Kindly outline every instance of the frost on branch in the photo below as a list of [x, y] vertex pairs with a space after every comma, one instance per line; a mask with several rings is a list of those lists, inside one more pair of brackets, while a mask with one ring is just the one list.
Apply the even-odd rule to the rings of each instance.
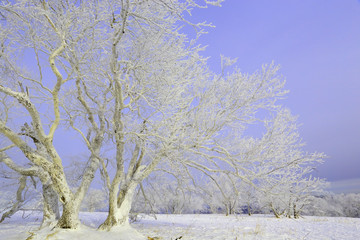
[[[162, 171], [174, 176], [188, 176], [196, 186], [196, 174], [212, 179], [220, 191], [221, 185], [217, 183], [217, 176], [233, 181], [229, 188], [237, 191], [237, 179], [255, 188], [261, 182], [266, 190], [271, 181], [261, 176], [280, 174], [287, 175], [280, 170], [301, 167], [303, 160], [311, 163], [322, 156], [303, 156], [296, 141], [285, 141], [288, 136], [286, 131], [276, 132], [287, 119], [278, 102], [287, 92], [284, 88], [285, 81], [278, 72], [279, 66], [271, 64], [264, 65], [255, 73], [243, 73], [235, 65], [235, 61], [222, 56], [222, 74], [211, 72], [205, 58], [201, 56], [202, 48], [184, 34], [180, 25], [190, 24], [200, 33], [206, 24], [188, 23], [184, 14], [191, 11], [193, 7], [204, 7], [208, 5], [220, 5], [221, 1], [140, 1], [136, 0], [80, 1], [76, 4], [71, 4], [67, 1], [39, 1], [21, 0], [1, 5], [0, 10], [5, 20], [1, 22], [0, 94], [1, 104], [0, 132], [10, 145], [1, 147], [7, 153], [11, 153], [9, 146], [18, 150], [22, 159], [38, 169], [38, 175], [44, 187], [47, 183], [56, 193], [64, 211], [55, 227], [77, 229], [80, 223], [78, 216], [81, 204], [94, 178], [101, 177], [108, 201], [108, 217], [99, 229], [108, 230], [114, 227], [127, 225], [132, 202], [140, 184], [155, 171]], [[64, 163], [73, 164], [78, 160], [80, 168], [77, 186], [72, 186], [64, 169]], [[264, 116], [281, 116], [272, 118], [261, 137], [257, 138], [246, 135], [250, 125], [268, 122]], [[228, 207], [228, 213], [233, 212], [234, 201], [225, 191], [222, 195]], [[67, 157], [65, 153], [69, 145], [79, 146], [71, 154], [85, 158]], [[56, 145], [63, 135], [68, 146]], [[22, 55], [29, 55], [30, 61], [24, 61]], [[292, 154], [302, 158], [286, 158]]]

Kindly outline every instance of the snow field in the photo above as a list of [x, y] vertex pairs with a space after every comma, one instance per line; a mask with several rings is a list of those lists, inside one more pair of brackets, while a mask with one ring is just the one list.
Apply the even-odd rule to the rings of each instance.
[[225, 215], [158, 215], [156, 221], [147, 216], [134, 226], [139, 231], [148, 236], [158, 236], [164, 239], [174, 239], [182, 235], [182, 239], [239, 239], [332, 239], [337, 240], [344, 239], [353, 240], [360, 239], [360, 219], [348, 218], [307, 217], [297, 220], [285, 218], [277, 219], [272, 216], [262, 215], [249, 216], [243, 215], [223, 216]]
[[37, 231], [41, 220], [41, 213], [36, 212], [30, 215], [19, 212], [16, 215], [0, 224], [0, 240], [22, 240], [32, 235], [31, 240], [60, 240], [67, 239], [94, 240], [138, 240], [151, 238], [165, 240], [173, 240], [177, 239], [186, 240], [210, 240], [270, 239], [293, 239], [326, 240], [330, 239], [339, 240], [355, 240], [360, 239], [360, 219], [353, 218], [333, 217], [305, 217], [297, 220], [285, 218], [277, 219], [270, 215], [256, 215], [252, 216], [240, 215], [225, 216], [223, 215], [195, 215], [191, 214], [185, 215], [156, 215], [157, 220], [150, 216], [142, 215], [139, 216], [140, 221], [130, 225], [134, 228], [126, 227], [115, 229], [109, 232], [101, 231], [96, 231], [96, 227], [106, 218], [106, 213], [80, 213], [80, 218], [84, 225], [80, 229], [74, 230], [63, 230], [52, 231], [48, 228]]

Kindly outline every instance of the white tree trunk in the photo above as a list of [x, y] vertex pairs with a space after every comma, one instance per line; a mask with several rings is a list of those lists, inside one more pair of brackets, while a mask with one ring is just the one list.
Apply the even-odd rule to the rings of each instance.
[[58, 201], [58, 196], [51, 184], [43, 184], [42, 189], [43, 187], [43, 218], [42, 227], [47, 226], [54, 222], [61, 217], [60, 216]]
[[109, 230], [113, 227], [118, 226], [124, 226], [129, 225], [129, 215], [131, 208], [133, 198], [137, 184], [131, 184], [131, 185], [120, 193], [119, 198], [115, 195], [113, 195], [110, 191], [109, 210], [108, 215], [106, 220], [100, 225], [99, 229], [102, 230]]
[[66, 229], [76, 229], [80, 225], [79, 216], [78, 218], [79, 212], [79, 201], [78, 201], [72, 200], [74, 201], [68, 201], [67, 203], [63, 204], [63, 211], [61, 216], [56, 226], [56, 227]]

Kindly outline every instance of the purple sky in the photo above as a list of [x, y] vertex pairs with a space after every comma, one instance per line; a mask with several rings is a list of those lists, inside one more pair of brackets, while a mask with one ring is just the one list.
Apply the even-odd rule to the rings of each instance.
[[302, 125], [300, 130], [302, 138], [307, 144], [304, 150], [323, 152], [330, 156], [323, 165], [318, 168], [317, 175], [332, 181], [360, 178], [360, 2], [355, 0], [228, 0], [223, 3], [221, 8], [215, 7], [194, 11], [192, 19], [196, 21], [205, 21], [212, 22], [217, 28], [209, 29], [209, 33], [201, 38], [201, 43], [208, 46], [204, 54], [211, 57], [210, 64], [216, 71], [219, 64], [220, 54], [234, 58], [238, 57], [237, 64], [243, 72], [251, 72], [257, 69], [264, 63], [274, 62], [282, 66], [281, 74], [285, 76], [287, 81], [286, 88], [290, 90], [286, 100], [282, 102], [285, 106], [291, 109], [292, 113], [299, 116], [299, 121]]

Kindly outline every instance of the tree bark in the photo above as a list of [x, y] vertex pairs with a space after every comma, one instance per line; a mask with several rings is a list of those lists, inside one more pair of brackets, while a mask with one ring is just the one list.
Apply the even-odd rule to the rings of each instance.
[[73, 199], [63, 204], [63, 211], [61, 216], [57, 224], [56, 225], [57, 228], [70, 229], [76, 229], [80, 225], [79, 216], [78, 218], [79, 212], [79, 201], [76, 201]]
[[57, 194], [50, 183], [43, 183], [42, 190], [43, 188], [43, 216], [42, 227], [45, 226], [49, 225], [56, 220], [60, 219], [60, 215], [58, 201], [58, 196]]
[[[113, 227], [118, 226], [125, 226], [129, 224], [129, 215], [131, 208], [132, 201], [135, 191], [137, 184], [132, 184], [127, 188], [121, 191], [118, 199], [110, 199], [109, 204], [109, 210], [108, 215], [105, 221], [99, 227], [100, 230], [109, 230]], [[110, 192], [110, 196], [111, 198], [111, 194]]]

